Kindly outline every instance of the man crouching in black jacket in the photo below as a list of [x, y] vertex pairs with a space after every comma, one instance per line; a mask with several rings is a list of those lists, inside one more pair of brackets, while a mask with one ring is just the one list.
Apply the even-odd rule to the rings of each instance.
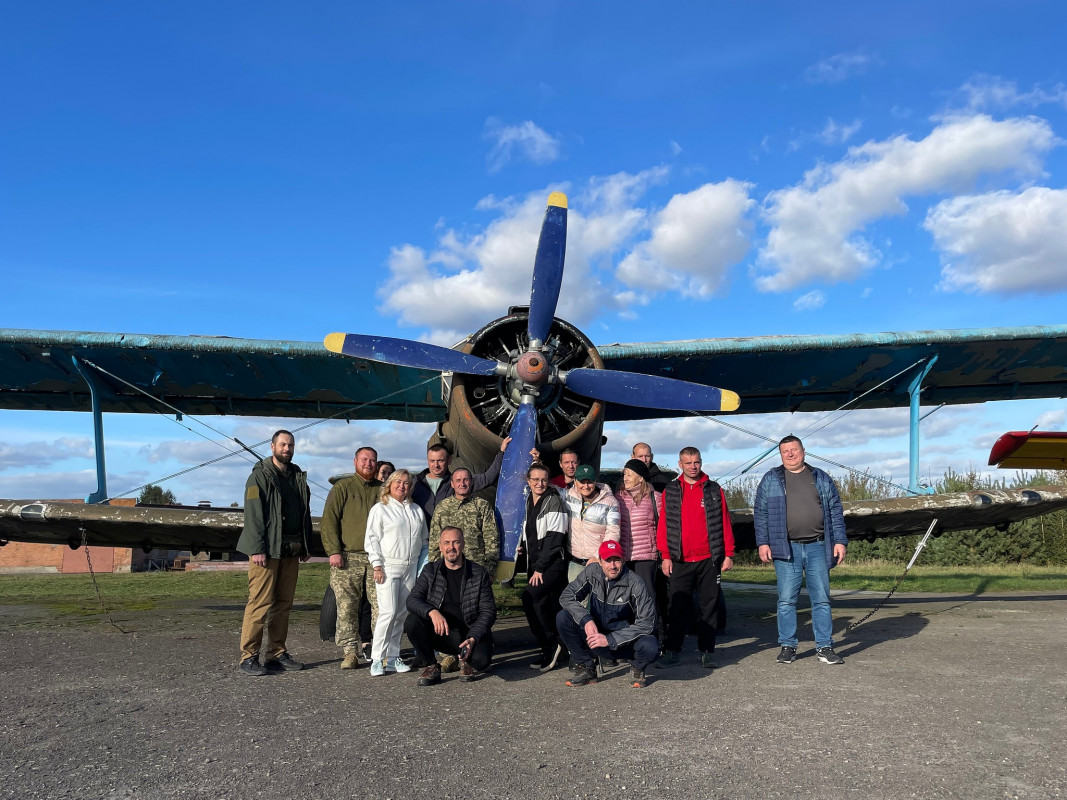
[[415, 650], [417, 663], [424, 666], [418, 680], [419, 686], [429, 686], [441, 682], [441, 669], [434, 656], [434, 650], [460, 657], [460, 680], [470, 681], [489, 667], [493, 645], [491, 628], [497, 617], [491, 578], [485, 569], [478, 564], [464, 558], [464, 537], [461, 529], [448, 526], [441, 531], [439, 544], [442, 559], [430, 563], [423, 569], [407, 599], [408, 617], [405, 624], [405, 631]]

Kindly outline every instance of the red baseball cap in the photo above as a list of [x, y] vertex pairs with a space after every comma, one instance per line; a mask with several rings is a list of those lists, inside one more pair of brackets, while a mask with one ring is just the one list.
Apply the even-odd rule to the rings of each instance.
[[610, 540], [605, 540], [600, 546], [598, 555], [600, 559], [605, 561], [614, 558], [623, 558], [623, 549], [621, 545], [618, 541]]

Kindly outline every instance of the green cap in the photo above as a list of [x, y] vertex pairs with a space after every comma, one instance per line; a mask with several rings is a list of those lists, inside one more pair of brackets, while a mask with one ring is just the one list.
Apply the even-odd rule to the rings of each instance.
[[597, 475], [596, 471], [592, 466], [583, 464], [578, 467], [575, 473], [575, 480], [578, 481], [584, 480], [595, 481]]

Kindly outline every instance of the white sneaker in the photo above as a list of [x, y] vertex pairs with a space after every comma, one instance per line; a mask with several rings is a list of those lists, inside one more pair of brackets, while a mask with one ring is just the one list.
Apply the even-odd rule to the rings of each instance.
[[406, 664], [400, 657], [396, 657], [396, 658], [386, 661], [386, 670], [398, 673], [406, 673], [412, 671], [412, 667]]
[[381, 676], [385, 674], [385, 663], [381, 660], [372, 660], [370, 668], [370, 673], [371, 677]]

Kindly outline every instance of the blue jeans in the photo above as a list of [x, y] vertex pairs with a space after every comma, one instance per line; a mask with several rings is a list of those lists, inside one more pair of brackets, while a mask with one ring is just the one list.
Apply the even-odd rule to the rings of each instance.
[[800, 592], [802, 576], [806, 583], [811, 605], [812, 625], [817, 649], [832, 646], [832, 621], [829, 596], [829, 571], [824, 541], [802, 544], [790, 541], [791, 558], [787, 560], [775, 559], [773, 563], [776, 571], [778, 596], [777, 615], [779, 642], [782, 646], [796, 647], [798, 643], [796, 607]]

